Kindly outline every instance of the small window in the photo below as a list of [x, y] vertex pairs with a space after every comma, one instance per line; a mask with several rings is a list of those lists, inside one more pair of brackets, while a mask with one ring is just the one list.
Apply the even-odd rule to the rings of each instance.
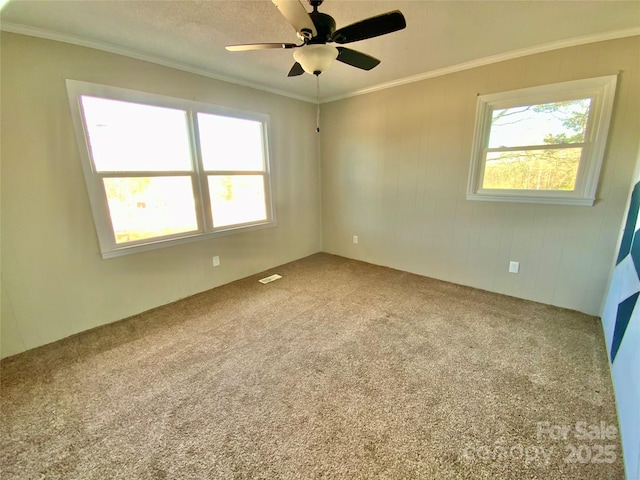
[[467, 195], [469, 200], [476, 200], [593, 205], [606, 143], [616, 84], [616, 76], [607, 76], [488, 95], [478, 96], [474, 142]]
[[67, 80], [67, 86], [89, 194], [103, 257], [110, 257], [251, 228], [256, 228], [274, 224], [271, 202], [267, 140], [268, 116], [236, 111], [205, 104], [82, 82]]

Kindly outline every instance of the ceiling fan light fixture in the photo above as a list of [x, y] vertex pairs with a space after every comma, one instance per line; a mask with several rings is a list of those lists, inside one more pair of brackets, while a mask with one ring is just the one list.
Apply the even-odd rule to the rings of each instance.
[[327, 70], [337, 58], [339, 52], [337, 48], [333, 46], [324, 44], [311, 44], [295, 50], [293, 54], [294, 59], [301, 65], [305, 72], [312, 74], [319, 74]]

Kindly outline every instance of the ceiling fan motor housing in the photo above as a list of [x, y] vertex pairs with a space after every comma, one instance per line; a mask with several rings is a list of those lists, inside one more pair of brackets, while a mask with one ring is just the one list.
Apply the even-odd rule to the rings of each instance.
[[308, 14], [310, 15], [318, 34], [313, 38], [309, 40], [308, 44], [323, 44], [328, 42], [331, 36], [336, 31], [336, 22], [330, 15], [315, 11]]

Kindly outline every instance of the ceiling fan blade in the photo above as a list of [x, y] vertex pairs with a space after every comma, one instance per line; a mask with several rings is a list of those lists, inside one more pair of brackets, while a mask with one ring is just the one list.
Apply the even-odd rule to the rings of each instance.
[[231, 51], [248, 51], [252, 50], [275, 49], [289, 49], [294, 48], [298, 45], [291, 43], [259, 43], [257, 44], [249, 44], [231, 45], [225, 46], [226, 50]]
[[304, 71], [300, 63], [296, 62], [291, 69], [288, 74], [288, 77], [298, 76], [303, 74], [305, 72]]
[[[317, 35], [317, 31], [312, 19], [300, 0], [271, 0], [280, 12], [299, 34], [304, 38], [312, 38]], [[308, 31], [307, 35], [303, 34]]]
[[369, 55], [344, 47], [337, 47], [339, 52], [337, 60], [343, 63], [365, 70], [370, 70], [375, 67], [380, 63], [380, 60]]
[[393, 11], [383, 14], [360, 21], [337, 30], [333, 34], [329, 40], [341, 44], [349, 43], [379, 36], [400, 30], [406, 28], [406, 22], [403, 14], [399, 11]]

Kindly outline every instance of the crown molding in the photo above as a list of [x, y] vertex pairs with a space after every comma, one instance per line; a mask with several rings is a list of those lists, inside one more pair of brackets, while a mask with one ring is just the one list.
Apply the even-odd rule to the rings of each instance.
[[89, 40], [81, 37], [52, 31], [45, 29], [7, 22], [0, 22], [0, 30], [12, 33], [20, 34], [87, 47], [144, 61], [188, 72], [233, 84], [312, 103], [316, 103], [316, 98], [298, 95], [264, 86], [256, 83], [248, 82], [232, 77], [221, 75], [216, 72], [189, 64], [173, 60], [163, 57], [113, 45], [108, 43]]
[[411, 76], [341, 95], [323, 99], [321, 103], [326, 103], [395, 87], [466, 70], [508, 60], [559, 49], [627, 37], [640, 35], [640, 27], [626, 29], [578, 37], [552, 42], [537, 46], [516, 50], [479, 59]]
[[[100, 50], [115, 54], [121, 55], [204, 76], [217, 80], [311, 103], [316, 103], [316, 99], [312, 97], [299, 95], [231, 77], [185, 63], [168, 59], [163, 57], [112, 45], [105, 42], [99, 42], [72, 35], [55, 32], [45, 29], [7, 22], [0, 22], [0, 30], [52, 40]], [[406, 77], [400, 79], [332, 97], [320, 98], [320, 103], [326, 103], [383, 90], [461, 71], [544, 52], [591, 43], [640, 35], [640, 26], [627, 29], [576, 37], [503, 53]]]

